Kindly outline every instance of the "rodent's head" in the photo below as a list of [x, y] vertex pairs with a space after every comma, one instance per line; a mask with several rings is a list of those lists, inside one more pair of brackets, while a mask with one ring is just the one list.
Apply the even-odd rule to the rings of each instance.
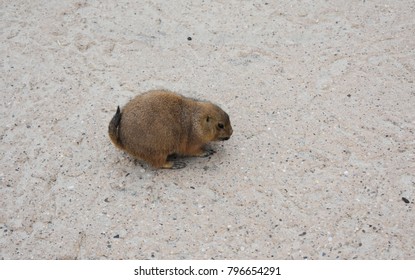
[[221, 109], [221, 108], [216, 105], [209, 103], [206, 107], [203, 117], [202, 121], [204, 125], [202, 126], [204, 131], [204, 135], [208, 138], [208, 141], [221, 141], [228, 140], [232, 134], [233, 131], [228, 114]]

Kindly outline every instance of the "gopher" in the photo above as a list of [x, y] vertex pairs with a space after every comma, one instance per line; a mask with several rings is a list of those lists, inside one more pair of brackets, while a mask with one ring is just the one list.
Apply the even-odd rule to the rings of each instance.
[[178, 169], [185, 167], [185, 163], [178, 161], [171, 161], [171, 156], [176, 155], [205, 157], [211, 155], [214, 151], [206, 148], [206, 144], [212, 141], [219, 141], [228, 140], [233, 132], [228, 114], [215, 104], [208, 102], [185, 97], [176, 93], [165, 90], [153, 90], [137, 96], [126, 104], [122, 110], [118, 107], [116, 112], [109, 124], [109, 136], [114, 145], [130, 154], [136, 158], [144, 160], [155, 168]]

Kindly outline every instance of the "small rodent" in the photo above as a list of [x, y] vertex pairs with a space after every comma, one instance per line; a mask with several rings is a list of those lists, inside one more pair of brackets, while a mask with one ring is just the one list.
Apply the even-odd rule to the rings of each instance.
[[213, 154], [214, 150], [206, 149], [205, 145], [212, 141], [228, 140], [233, 132], [228, 114], [213, 103], [185, 97], [176, 93], [165, 90], [153, 90], [137, 96], [126, 104], [121, 111], [119, 106], [109, 125], [109, 136], [114, 145], [135, 157], [143, 160], [156, 168], [164, 168], [177, 169], [185, 167], [185, 163], [169, 161], [168, 156], [175, 155], [194, 156], [205, 157]]

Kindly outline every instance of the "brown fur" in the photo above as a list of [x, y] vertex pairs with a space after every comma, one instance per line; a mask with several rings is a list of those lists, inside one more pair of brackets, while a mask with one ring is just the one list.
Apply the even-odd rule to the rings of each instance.
[[186, 165], [171, 162], [167, 160], [168, 156], [174, 154], [189, 156], [206, 156], [212, 154], [213, 150], [205, 150], [205, 145], [211, 141], [226, 140], [232, 135], [232, 129], [228, 115], [216, 105], [208, 102], [188, 98], [166, 90], [153, 90], [137, 96], [125, 105], [121, 112], [118, 108], [109, 125], [109, 136], [114, 145], [137, 158], [144, 160], [156, 168], [181, 168]]

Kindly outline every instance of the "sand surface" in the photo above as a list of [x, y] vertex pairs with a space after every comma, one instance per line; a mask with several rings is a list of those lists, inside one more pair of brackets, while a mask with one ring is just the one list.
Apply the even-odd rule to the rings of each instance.
[[[0, 5], [1, 30], [0, 206], [0, 259], [415, 259], [415, 2], [411, 0], [393, 1], [356, 0], [352, 1], [228, 1], [119, 1], [1, 0]], [[181, 170], [155, 170], [116, 149], [109, 141], [107, 128], [117, 106], [125, 103], [138, 93], [157, 88], [169, 89], [191, 97], [211, 100], [221, 106], [231, 117], [234, 133], [230, 141], [212, 144], [217, 153], [210, 158], [185, 159], [187, 167]]]

